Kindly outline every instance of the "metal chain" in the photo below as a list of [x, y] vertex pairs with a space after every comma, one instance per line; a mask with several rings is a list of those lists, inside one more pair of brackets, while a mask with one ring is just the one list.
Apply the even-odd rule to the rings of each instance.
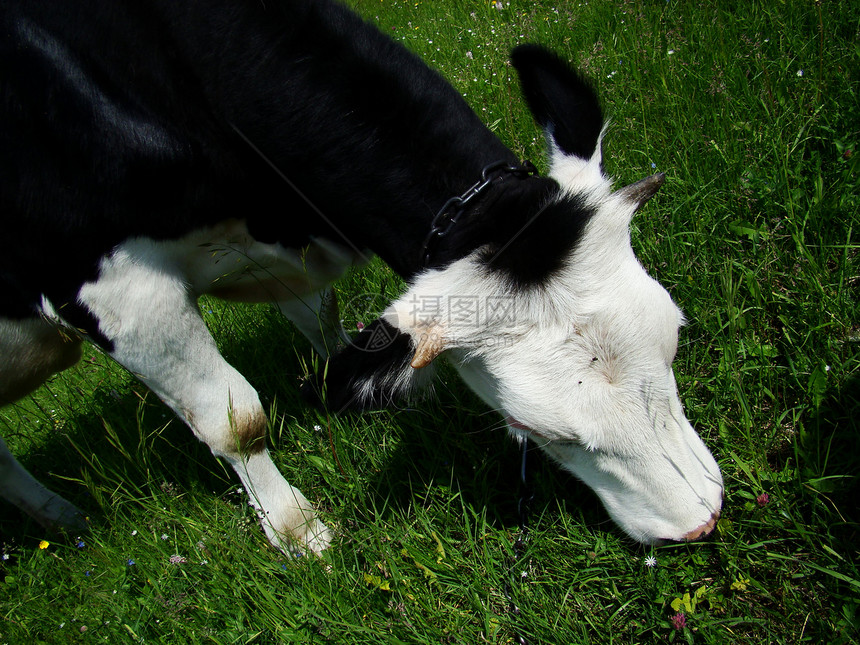
[[[520, 615], [520, 609], [513, 600], [512, 593], [515, 584], [521, 583], [528, 575], [530, 560], [523, 562], [529, 538], [529, 517], [531, 505], [534, 498], [534, 493], [528, 485], [526, 478], [526, 467], [527, 461], [528, 439], [523, 439], [522, 444], [522, 452], [520, 473], [521, 485], [521, 493], [518, 500], [519, 530], [513, 546], [513, 554], [509, 571], [509, 578], [506, 582], [504, 591], [508, 602], [508, 612], [516, 616]], [[529, 645], [528, 640], [515, 629], [514, 642], [518, 645]]]
[[422, 246], [421, 257], [424, 267], [429, 266], [431, 258], [432, 248], [437, 241], [448, 234], [466, 210], [469, 203], [487, 190], [492, 183], [508, 174], [523, 177], [527, 177], [537, 173], [536, 167], [527, 160], [519, 165], [510, 164], [505, 161], [499, 161], [485, 166], [482, 170], [481, 179], [468, 189], [461, 195], [450, 198], [436, 214], [431, 222], [431, 227]]

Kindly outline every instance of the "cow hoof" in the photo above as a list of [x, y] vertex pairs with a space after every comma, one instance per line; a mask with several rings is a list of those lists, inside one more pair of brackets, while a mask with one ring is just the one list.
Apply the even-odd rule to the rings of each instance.
[[329, 546], [331, 542], [332, 536], [331, 532], [327, 526], [318, 520], [314, 519], [309, 529], [303, 537], [303, 543], [308, 551], [319, 554]]
[[303, 526], [290, 533], [283, 533], [275, 531], [269, 526], [264, 524], [264, 529], [271, 544], [276, 548], [286, 554], [298, 557], [311, 553], [319, 554], [329, 546], [332, 538], [332, 534], [328, 527], [317, 519], [313, 518]]
[[54, 495], [51, 499], [36, 517], [37, 521], [45, 528], [51, 531], [64, 531], [71, 534], [83, 532], [88, 530], [88, 526], [86, 514], [68, 501], [58, 495]]

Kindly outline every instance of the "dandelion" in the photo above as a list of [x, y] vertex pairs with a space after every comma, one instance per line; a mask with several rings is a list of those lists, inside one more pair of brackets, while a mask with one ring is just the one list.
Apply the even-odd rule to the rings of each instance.
[[651, 555], [650, 555], [645, 558], [644, 563], [646, 567], [652, 568], [657, 566], [657, 560], [655, 556]]
[[686, 625], [686, 618], [684, 613], [678, 613], [670, 617], [670, 622], [673, 628], [677, 630], [682, 630]]
[[769, 497], [768, 493], [763, 493], [756, 497], [756, 501], [759, 507], [765, 507], [769, 502]]
[[38, 547], [40, 550], [44, 550], [48, 548], [51, 544], [47, 541], [44, 540], [40, 541]]

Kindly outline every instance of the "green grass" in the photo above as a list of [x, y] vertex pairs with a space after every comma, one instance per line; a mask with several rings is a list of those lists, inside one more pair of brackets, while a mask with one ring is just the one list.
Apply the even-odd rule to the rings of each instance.
[[[447, 371], [437, 385], [437, 397], [413, 408], [332, 418], [304, 407], [295, 391], [311, 360], [310, 347], [268, 307], [234, 307], [208, 301], [203, 306], [224, 355], [257, 387], [270, 410], [273, 456], [285, 475], [314, 501], [338, 538], [324, 557], [291, 560], [269, 548], [233, 478], [151, 394], [103, 356], [89, 349], [86, 360], [20, 403], [0, 410], [0, 433], [33, 474], [90, 513], [92, 528], [80, 549], [71, 535], [39, 550], [40, 528], [6, 505], [1, 508], [0, 643], [135, 642], [300, 643], [512, 643], [519, 632], [533, 643], [850, 643], [859, 638], [858, 515], [860, 442], [860, 260], [860, 153], [860, 16], [851, 2], [510, 2], [499, 12], [488, 3], [353, 1], [359, 11], [443, 72], [509, 146], [546, 169], [541, 138], [521, 100], [506, 58], [512, 44], [541, 41], [568, 57], [594, 80], [613, 124], [605, 142], [607, 167], [621, 185], [661, 169], [668, 183], [634, 222], [634, 245], [645, 267], [666, 286], [688, 315], [675, 372], [687, 414], [718, 458], [726, 481], [726, 503], [717, 536], [711, 543], [644, 549], [624, 539], [586, 488], [538, 458], [528, 472], [535, 491], [531, 535], [525, 560], [511, 567], [517, 529], [518, 453], [493, 416]], [[376, 262], [339, 285], [342, 302], [367, 291], [396, 295], [401, 283]], [[514, 573], [511, 593], [521, 612], [510, 613], [504, 589]], [[669, 620], [684, 612], [687, 626], [676, 630]]]

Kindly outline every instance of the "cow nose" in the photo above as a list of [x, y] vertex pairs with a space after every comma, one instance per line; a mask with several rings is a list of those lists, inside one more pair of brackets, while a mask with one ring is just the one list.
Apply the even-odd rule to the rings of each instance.
[[683, 536], [682, 540], [686, 542], [699, 540], [709, 535], [714, 529], [720, 516], [720, 511], [718, 510], [713, 512], [710, 519], [703, 525]]

